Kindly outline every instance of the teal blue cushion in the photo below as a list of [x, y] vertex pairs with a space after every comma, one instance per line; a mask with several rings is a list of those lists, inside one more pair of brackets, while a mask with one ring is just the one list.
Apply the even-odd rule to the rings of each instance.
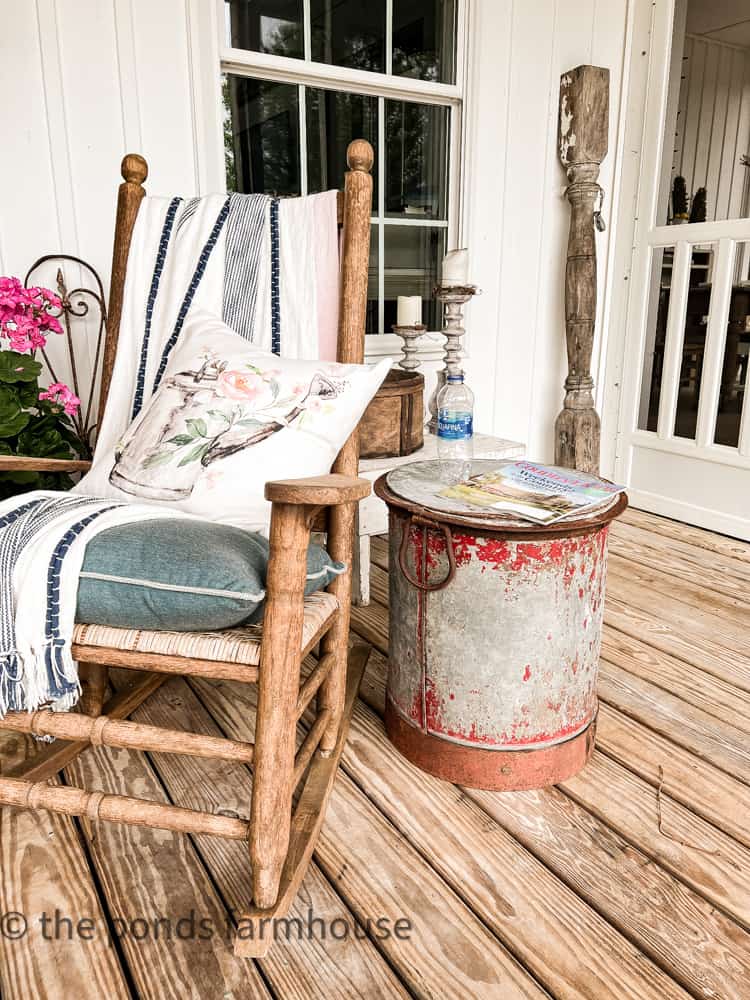
[[[79, 585], [76, 621], [127, 628], [186, 631], [217, 630], [261, 619], [265, 594], [269, 547], [268, 539], [257, 533], [210, 522], [158, 519], [111, 528], [94, 537], [87, 546]], [[306, 594], [325, 588], [343, 569], [343, 564], [333, 562], [323, 548], [312, 544], [308, 550]]]

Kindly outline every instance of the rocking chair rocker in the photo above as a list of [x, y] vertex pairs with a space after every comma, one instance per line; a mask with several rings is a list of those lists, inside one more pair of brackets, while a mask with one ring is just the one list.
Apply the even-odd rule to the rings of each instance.
[[[141, 633], [130, 645], [112, 642], [113, 629], [77, 625], [72, 652], [79, 664], [83, 691], [78, 713], [10, 712], [0, 722], [0, 728], [59, 738], [0, 779], [0, 804], [248, 841], [254, 897], [235, 942], [235, 953], [242, 957], [265, 955], [273, 939], [262, 932], [272, 919], [286, 915], [304, 876], [320, 831], [369, 648], [348, 645], [353, 544], [357, 502], [370, 493], [370, 482], [358, 478], [358, 436], [356, 430], [339, 452], [332, 475], [266, 484], [265, 495], [272, 503], [266, 609], [261, 639], [221, 632], [209, 643], [194, 642], [159, 652], [159, 633]], [[253, 775], [250, 821], [139, 799], [46, 783], [91, 744], [178, 753], [252, 764]], [[258, 683], [255, 743], [194, 734], [127, 721], [129, 715], [172, 674]], [[337, 202], [342, 235], [338, 362], [363, 363], [374, 151], [366, 141], [356, 140], [348, 147], [345, 187]], [[99, 412], [100, 420], [106, 404], [116, 352], [129, 248], [147, 174], [147, 162], [136, 154], [124, 158], [117, 207], [108, 321]], [[311, 529], [327, 531], [329, 555], [347, 566], [322, 595], [304, 599], [307, 547]], [[87, 463], [0, 456], [0, 470], [81, 471]], [[110, 666], [140, 671], [133, 684], [104, 701]], [[315, 703], [315, 715], [300, 747], [295, 753], [297, 723]], [[320, 642], [320, 654], [314, 669], [303, 678], [302, 660]]]

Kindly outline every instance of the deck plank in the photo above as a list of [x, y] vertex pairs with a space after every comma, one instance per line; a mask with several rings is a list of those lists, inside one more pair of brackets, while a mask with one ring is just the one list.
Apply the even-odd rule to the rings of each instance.
[[663, 835], [657, 827], [657, 789], [596, 749], [584, 771], [558, 786], [570, 797], [694, 890], [746, 927], [750, 927], [750, 850], [665, 794], [661, 797], [664, 826], [671, 836]]
[[[447, 983], [458, 997], [546, 997], [545, 992], [409, 843], [347, 776], [340, 772], [333, 789], [323, 830], [315, 854], [316, 861], [361, 924], [384, 918], [392, 930], [399, 919], [410, 922], [409, 938], [397, 941], [393, 933], [374, 942], [416, 996], [430, 998], [444, 996]], [[227, 734], [240, 739], [250, 739], [254, 701], [252, 688], [225, 681], [220, 687], [203, 681], [194, 682], [202, 700]]]
[[[235, 1000], [258, 1000], [271, 996], [253, 963], [235, 960], [227, 933], [227, 914], [188, 837], [170, 831], [107, 823], [92, 824], [83, 820], [89, 848], [113, 917], [122, 922], [121, 944], [141, 998], [159, 1000], [170, 996], [231, 997]], [[66, 778], [80, 787], [116, 794], [128, 794], [163, 802], [168, 798], [144, 755], [125, 750], [99, 748], [88, 750], [65, 769]], [[172, 938], [164, 939], [168, 931], [164, 924], [157, 930], [160, 917], [169, 922]], [[195, 931], [191, 925], [191, 915], [195, 921]]]
[[[613, 978], [627, 997], [684, 996], [667, 975], [642, 957], [642, 953], [582, 901], [471, 801], [460, 788], [423, 774], [396, 751], [387, 739], [381, 719], [361, 702], [357, 703], [343, 760], [344, 768], [402, 834], [550, 992], [558, 998], [586, 998], [606, 995]], [[580, 962], [580, 953], [585, 949], [586, 963]]]
[[[3, 874], [0, 886], [0, 912], [22, 914], [27, 924], [27, 932], [19, 940], [0, 933], [0, 955], [2, 959], [2, 991], [7, 1000], [26, 1000], [33, 997], [66, 1000], [71, 997], [97, 996], [129, 999], [130, 992], [115, 949], [111, 946], [107, 922], [72, 818], [56, 814], [4, 808], [0, 812], [0, 862]], [[47, 918], [46, 931], [40, 923], [43, 917]], [[61, 918], [55, 930], [55, 913]], [[72, 919], [72, 927], [63, 921]]]
[[[343, 1000], [380, 995], [403, 999], [409, 995], [369, 939], [354, 936], [355, 918], [328, 883], [316, 864], [312, 863], [290, 913], [290, 919], [300, 921], [302, 927], [320, 928], [322, 920], [326, 928], [348, 928], [347, 937], [335, 938], [328, 931], [306, 935], [300, 940], [278, 940], [265, 958], [256, 961], [274, 993], [285, 998]], [[248, 768], [227, 765], [223, 762], [170, 754], [151, 754], [151, 758], [174, 803], [190, 808], [249, 817], [252, 783]], [[252, 898], [250, 856], [246, 843], [199, 836], [193, 839], [229, 909], [239, 914], [246, 910]], [[138, 721], [219, 736], [223, 734], [186, 680], [176, 678], [170, 681], [132, 716]], [[232, 687], [207, 682], [218, 697], [236, 697]]]
[[[492, 793], [464, 788], [464, 793], [476, 802], [608, 920], [686, 988], [702, 996], [734, 997], [736, 984], [743, 981], [750, 958], [750, 936], [732, 920], [592, 814], [555, 788], [526, 793]], [[384, 712], [386, 663], [380, 653], [372, 652], [361, 688], [361, 697], [379, 716]], [[742, 827], [743, 810], [741, 803], [733, 822]], [[671, 753], [669, 774], [674, 774], [675, 756]]]
[[610, 544], [613, 552], [634, 559], [651, 569], [656, 569], [678, 577], [697, 580], [709, 589], [745, 600], [750, 576], [750, 563], [689, 544], [676, 539], [671, 539], [629, 524], [613, 522], [610, 534]]
[[750, 936], [738, 925], [557, 788], [504, 794], [467, 789], [467, 794], [598, 911], [641, 947], [648, 955], [695, 996], [731, 998], [744, 996], [750, 972]]
[[750, 745], [745, 732], [697, 708], [662, 688], [603, 659], [600, 664], [598, 687], [599, 698], [623, 714], [635, 720], [744, 783], [750, 783]]
[[729, 682], [660, 650], [639, 639], [605, 624], [602, 635], [602, 655], [608, 664], [613, 664], [647, 682], [658, 687], [716, 718], [746, 732], [750, 732], [750, 695]]
[[750, 563], [750, 543], [696, 527], [629, 507], [620, 518], [622, 522], [644, 529], [651, 533], [675, 539], [702, 549]]

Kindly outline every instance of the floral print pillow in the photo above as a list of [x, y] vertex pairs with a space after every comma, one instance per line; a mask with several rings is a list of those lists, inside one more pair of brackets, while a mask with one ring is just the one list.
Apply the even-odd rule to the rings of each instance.
[[257, 529], [267, 525], [271, 509], [262, 496], [268, 480], [319, 475], [328, 472], [337, 454], [390, 368], [390, 358], [374, 366], [283, 359], [255, 348], [215, 317], [197, 313], [187, 322], [157, 391], [119, 441], [112, 456], [95, 455], [94, 467], [78, 487], [84, 491], [167, 504], [211, 519]]

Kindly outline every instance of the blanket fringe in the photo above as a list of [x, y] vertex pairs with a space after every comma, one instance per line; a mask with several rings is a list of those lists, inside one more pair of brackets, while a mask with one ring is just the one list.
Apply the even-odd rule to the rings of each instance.
[[9, 711], [33, 711], [46, 706], [56, 711], [69, 711], [80, 698], [81, 688], [76, 661], [72, 658], [69, 645], [59, 638], [47, 642], [40, 648], [26, 655], [15, 649], [0, 653], [0, 719]]

